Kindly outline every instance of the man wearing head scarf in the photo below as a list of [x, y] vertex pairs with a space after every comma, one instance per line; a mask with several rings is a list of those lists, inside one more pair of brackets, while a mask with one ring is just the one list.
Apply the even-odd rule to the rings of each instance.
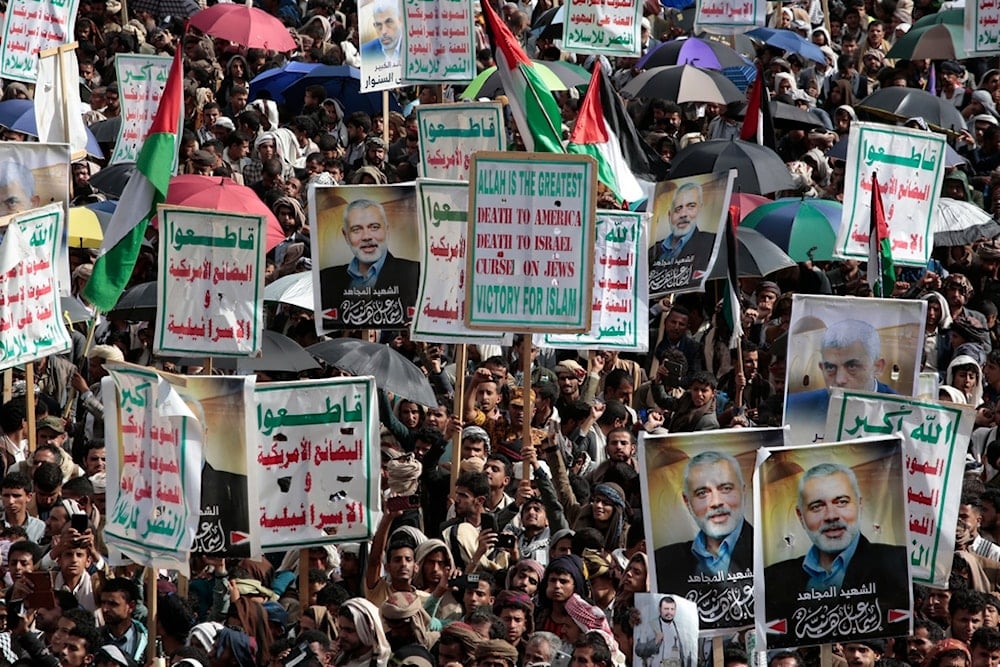
[[518, 663], [519, 658], [517, 650], [506, 641], [497, 639], [491, 639], [481, 643], [475, 653], [475, 661], [476, 667], [515, 667]]
[[474, 659], [475, 653], [479, 646], [483, 641], [475, 629], [463, 622], [454, 622], [445, 627], [442, 631], [437, 646], [440, 665], [456, 664], [465, 665], [470, 665]]
[[438, 539], [429, 539], [417, 547], [415, 554], [417, 568], [414, 577], [414, 586], [430, 594], [430, 598], [425, 607], [433, 617], [445, 621], [452, 621], [460, 619], [462, 615], [461, 605], [451, 592], [449, 580], [453, 567], [452, 557], [446, 543]]
[[553, 558], [546, 569], [539, 587], [538, 602], [536, 613], [536, 629], [549, 631], [566, 641], [567, 636], [565, 624], [569, 617], [566, 608], [566, 603], [575, 594], [586, 594], [586, 588], [583, 562], [579, 556], [571, 554]]
[[105, 362], [120, 362], [125, 360], [121, 351], [117, 346], [109, 345], [97, 345], [92, 348], [88, 356], [89, 368], [88, 376], [90, 385], [78, 371], [73, 376], [72, 385], [79, 395], [79, 401], [86, 413], [84, 420], [84, 434], [88, 441], [103, 440], [104, 432], [104, 415], [103, 402], [101, 396], [101, 379], [108, 374], [104, 367]]
[[517, 649], [519, 656], [519, 665], [523, 660], [528, 637], [534, 632], [534, 606], [531, 597], [521, 592], [504, 590], [497, 595], [493, 607], [494, 612], [504, 624], [507, 630], [506, 640]]
[[378, 608], [363, 598], [351, 598], [341, 605], [337, 619], [338, 641], [340, 652], [334, 662], [337, 667], [386, 667], [390, 653], [389, 643], [383, 630], [382, 620]]
[[394, 650], [398, 650], [405, 646], [416, 643], [429, 650], [438, 639], [438, 633], [430, 630], [431, 619], [428, 613], [422, 607], [421, 599], [413, 593], [405, 592], [397, 592], [391, 594], [381, 606], [381, 615], [388, 632], [387, 636], [390, 646]]

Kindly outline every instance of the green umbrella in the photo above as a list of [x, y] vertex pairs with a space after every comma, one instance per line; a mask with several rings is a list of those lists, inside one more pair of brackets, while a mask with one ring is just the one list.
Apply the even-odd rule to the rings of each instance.
[[[575, 86], [588, 85], [591, 75], [584, 69], [577, 65], [563, 61], [542, 61], [534, 60], [533, 62], [547, 88], [551, 91], [562, 91]], [[504, 92], [500, 77], [496, 72], [496, 66], [492, 66], [481, 73], [473, 80], [462, 94], [460, 98], [473, 100], [485, 97], [491, 99]]]
[[926, 16], [917, 21], [907, 33], [899, 38], [887, 54], [888, 59], [959, 59], [966, 58], [964, 40], [964, 19], [963, 10], [947, 10]]
[[762, 205], [749, 212], [740, 223], [739, 227], [753, 229], [761, 233], [798, 262], [832, 260], [841, 219], [842, 204], [838, 201], [815, 199], [804, 199], [795, 197], [782, 199]]

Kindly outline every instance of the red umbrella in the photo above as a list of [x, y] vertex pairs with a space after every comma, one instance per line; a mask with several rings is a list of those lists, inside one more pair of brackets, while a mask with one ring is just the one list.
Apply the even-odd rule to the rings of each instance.
[[749, 213], [756, 208], [764, 204], [771, 203], [773, 200], [763, 196], [749, 193], [737, 192], [731, 193], [730, 206], [738, 206], [740, 210], [740, 216], [741, 220], [737, 220], [737, 225]]
[[280, 20], [264, 11], [252, 7], [248, 4], [219, 3], [199, 11], [191, 16], [190, 25], [209, 35], [253, 48], [260, 48], [283, 52], [295, 50], [297, 46], [287, 29]]
[[[266, 250], [271, 250], [286, 238], [278, 220], [252, 189], [238, 184], [229, 178], [197, 175], [179, 175], [171, 178], [165, 204], [210, 210], [261, 215], [266, 216], [267, 239]], [[157, 221], [154, 217], [153, 222], [155, 227]]]

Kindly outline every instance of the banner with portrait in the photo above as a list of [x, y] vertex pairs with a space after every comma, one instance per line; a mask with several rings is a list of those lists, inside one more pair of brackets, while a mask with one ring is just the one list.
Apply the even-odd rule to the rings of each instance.
[[755, 506], [755, 625], [763, 650], [911, 635], [912, 606], [904, 490], [902, 443], [900, 437], [881, 437], [856, 441], [759, 450], [754, 478]]
[[923, 349], [923, 334], [927, 302], [920, 300], [884, 299], [795, 294], [793, 298], [791, 318], [788, 331], [789, 341], [786, 362], [786, 380], [783, 423], [789, 427], [786, 443], [805, 444], [824, 440], [830, 387], [887, 394], [915, 395], [918, 388], [919, 370]]
[[636, 593], [634, 599], [634, 606], [638, 615], [629, 619], [633, 624], [633, 658], [632, 667], [695, 667], [698, 663], [698, 642], [699, 624], [698, 613], [695, 603], [678, 596], [653, 593]]
[[402, 72], [403, 22], [401, 4], [401, 0], [362, 0], [358, 5], [359, 54], [361, 61], [360, 72], [361, 76], [360, 91], [364, 93], [395, 89], [400, 85]]
[[669, 293], [704, 291], [704, 285], [715, 262], [727, 222], [728, 208], [736, 170], [688, 177], [656, 183], [649, 234], [649, 297], [657, 297]]
[[314, 240], [311, 245], [313, 269], [315, 312], [323, 315], [316, 318], [318, 335], [337, 329], [398, 329], [406, 327], [414, 316], [420, 279], [418, 215], [415, 184], [382, 186], [378, 185], [330, 186], [309, 188], [310, 226]]
[[[657, 520], [645, 522], [650, 579], [654, 591], [691, 600], [697, 605], [702, 635], [727, 635], [734, 629], [753, 626], [753, 550], [754, 536], [751, 480], [759, 447], [779, 447], [783, 441], [782, 428], [730, 429], [659, 436], [642, 435], [638, 449], [643, 515]], [[724, 542], [730, 556], [727, 562], [714, 556]]]

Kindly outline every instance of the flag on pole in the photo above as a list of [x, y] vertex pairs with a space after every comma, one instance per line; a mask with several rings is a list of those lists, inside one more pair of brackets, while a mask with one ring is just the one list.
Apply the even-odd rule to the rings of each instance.
[[541, 78], [536, 65], [532, 62], [504, 22], [497, 15], [490, 2], [484, 0], [482, 4], [486, 30], [490, 37], [498, 74], [508, 99], [508, 104], [527, 151], [560, 153], [564, 152], [561, 140], [561, 114], [557, 103]]
[[756, 77], [751, 86], [746, 113], [740, 134], [742, 140], [751, 141], [775, 150], [776, 146], [769, 102], [762, 69], [758, 63]]
[[157, 211], [157, 205], [165, 201], [172, 172], [172, 164], [177, 153], [176, 134], [183, 111], [183, 89], [182, 50], [177, 49], [157, 112], [137, 158], [135, 171], [128, 181], [107, 229], [91, 277], [83, 291], [84, 297], [100, 311], [106, 312], [112, 309], [120, 297], [132, 274], [148, 224]]
[[881, 195], [877, 179], [877, 174], [872, 173], [872, 196], [869, 241], [869, 252], [867, 278], [874, 297], [887, 297], [893, 292], [895, 281], [895, 270], [891, 252], [891, 243]]
[[737, 347], [742, 334], [742, 319], [738, 267], [738, 245], [736, 235], [736, 228], [741, 217], [738, 203], [730, 207], [730, 211], [726, 221], [725, 240], [727, 255], [727, 275], [726, 286], [723, 298], [723, 316], [731, 332], [728, 346], [731, 350]]
[[622, 149], [617, 137], [607, 121], [601, 97], [602, 68], [595, 64], [592, 75], [591, 83], [579, 108], [578, 116], [570, 135], [567, 151], [571, 153], [593, 156], [598, 164], [598, 179], [613, 191], [616, 197], [627, 202], [636, 202], [644, 196], [642, 189], [625, 160]]

